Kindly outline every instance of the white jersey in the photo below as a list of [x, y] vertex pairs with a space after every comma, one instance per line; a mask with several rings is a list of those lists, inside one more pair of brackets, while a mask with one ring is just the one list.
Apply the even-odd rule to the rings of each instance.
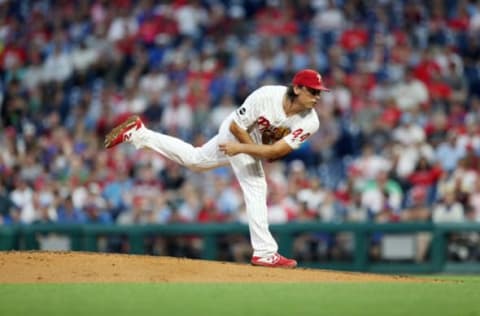
[[319, 128], [319, 121], [318, 116], [314, 109], [305, 110], [304, 112], [293, 115], [287, 117], [283, 108], [283, 101], [287, 90], [287, 86], [273, 85], [260, 87], [251, 93], [244, 102], [231, 116], [231, 117], [239, 126], [248, 131], [255, 142], [261, 144], [262, 134], [267, 131], [273, 132], [278, 129], [289, 129], [290, 133], [283, 138], [289, 146], [295, 149], [299, 148], [302, 143]]

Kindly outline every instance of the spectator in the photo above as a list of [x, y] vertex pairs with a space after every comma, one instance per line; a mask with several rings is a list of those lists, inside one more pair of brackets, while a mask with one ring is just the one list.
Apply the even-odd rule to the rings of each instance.
[[356, 191], [355, 191], [351, 200], [345, 207], [346, 211], [346, 221], [361, 222], [365, 222], [369, 220], [370, 219], [369, 212], [368, 208], [362, 203], [362, 196], [360, 192]]
[[55, 223], [57, 219], [57, 215], [55, 207], [51, 203], [48, 199], [42, 198], [40, 195], [36, 195], [34, 199], [33, 205], [35, 209], [35, 217], [32, 224], [48, 224]]
[[370, 213], [374, 215], [374, 216], [384, 210], [386, 204], [394, 212], [400, 211], [403, 197], [403, 192], [398, 182], [391, 178], [385, 170], [377, 174], [376, 178], [366, 182], [361, 190], [362, 198], [362, 204], [369, 209]]
[[406, 70], [405, 77], [404, 81], [396, 84], [393, 88], [393, 96], [395, 97], [396, 103], [401, 111], [409, 111], [420, 107], [425, 104], [429, 101], [429, 93], [427, 87], [421, 80], [415, 78], [413, 69], [410, 68]]
[[122, 225], [132, 225], [136, 224], [142, 225], [155, 222], [154, 214], [150, 205], [149, 204], [149, 199], [145, 197], [141, 196], [135, 196], [132, 202], [131, 208], [127, 211], [124, 212], [117, 217], [116, 223]]
[[[458, 201], [454, 191], [450, 190], [445, 193], [444, 198], [435, 205], [433, 209], [432, 220], [436, 223], [459, 223], [465, 221], [465, 210], [463, 204]], [[448, 244], [447, 249], [449, 258], [455, 260], [459, 260], [463, 261], [467, 260], [471, 253], [475, 252], [476, 245], [475, 236], [470, 233], [452, 232], [446, 235]]]
[[446, 136], [446, 139], [438, 145], [435, 151], [435, 158], [440, 164], [443, 170], [450, 174], [457, 167], [458, 163], [463, 156], [464, 155], [464, 151], [456, 146], [456, 141], [457, 137], [455, 133], [451, 132]]
[[5, 187], [1, 181], [0, 184], [0, 226], [8, 224], [12, 221], [11, 216], [12, 213], [16, 211], [16, 206], [9, 196]]
[[73, 202], [71, 196], [68, 196], [61, 200], [61, 201], [57, 207], [56, 211], [57, 215], [57, 222], [60, 224], [80, 224], [85, 222], [86, 218], [84, 212], [80, 209], [74, 207]]
[[205, 199], [203, 204], [200, 209], [197, 216], [197, 220], [199, 223], [216, 222], [221, 222], [225, 221], [226, 217], [225, 216], [218, 208], [216, 204], [213, 200], [209, 199]]
[[20, 218], [21, 222], [28, 224], [32, 223], [35, 219], [35, 211], [33, 203], [34, 196], [34, 192], [30, 185], [22, 178], [18, 177], [15, 181], [14, 188], [10, 193], [10, 198], [20, 210]]
[[413, 193], [416, 189], [420, 190], [421, 189], [426, 191], [426, 202], [430, 205], [435, 201], [436, 197], [436, 187], [438, 181], [442, 175], [443, 170], [437, 165], [433, 165], [424, 157], [420, 157], [420, 158], [415, 169], [408, 177], [408, 182], [411, 187], [410, 192]]
[[[480, 222], [480, 178], [477, 178], [476, 181], [475, 188], [471, 194], [469, 195], [468, 200], [466, 205], [467, 209], [470, 209], [469, 216], [472, 220], [476, 222]], [[463, 212], [466, 213], [468, 212]]]
[[409, 221], [420, 222], [429, 221], [431, 218], [431, 210], [428, 204], [428, 192], [426, 188], [421, 186], [417, 186], [419, 187], [414, 187], [411, 191], [411, 197], [409, 202], [405, 209], [402, 210], [400, 217], [401, 221]]
[[299, 211], [296, 207], [291, 198], [283, 192], [274, 189], [269, 192], [268, 203], [268, 222], [272, 224], [284, 224], [296, 217]]
[[433, 206], [432, 218], [433, 222], [438, 223], [445, 222], [449, 223], [456, 222], [460, 222], [464, 221], [464, 209], [463, 205], [456, 200], [456, 196], [454, 191], [450, 190], [445, 193], [442, 201], [440, 201]]
[[363, 147], [361, 156], [354, 160], [350, 166], [350, 172], [353, 172], [364, 181], [375, 179], [380, 172], [388, 172], [391, 168], [390, 164], [391, 164], [388, 160], [381, 156], [376, 154], [372, 145], [367, 143]]

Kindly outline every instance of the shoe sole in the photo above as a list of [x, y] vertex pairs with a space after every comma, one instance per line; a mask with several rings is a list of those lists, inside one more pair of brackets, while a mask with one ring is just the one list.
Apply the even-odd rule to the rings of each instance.
[[139, 118], [139, 116], [135, 115], [130, 117], [125, 121], [116, 127], [106, 135], [104, 143], [104, 147], [106, 148], [110, 148], [111, 144], [118, 136], [122, 131], [129, 127], [136, 122]]
[[251, 263], [252, 266], [259, 267], [276, 268], [291, 269], [295, 269], [297, 266], [297, 264], [289, 266], [285, 265], [280, 265], [274, 266], [276, 265], [261, 264], [257, 264]]

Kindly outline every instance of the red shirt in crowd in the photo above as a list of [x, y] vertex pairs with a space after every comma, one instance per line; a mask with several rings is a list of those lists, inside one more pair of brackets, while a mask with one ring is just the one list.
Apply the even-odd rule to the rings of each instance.
[[434, 166], [431, 168], [421, 170], [417, 170], [413, 172], [412, 173], [408, 178], [409, 182], [414, 186], [429, 186], [433, 185], [438, 181], [441, 176], [443, 172], [443, 170], [438, 166]]
[[347, 51], [349, 52], [353, 52], [354, 51], [360, 47], [364, 47], [367, 43], [368, 39], [368, 34], [366, 30], [362, 28], [352, 28], [354, 29], [349, 29], [342, 33], [342, 34], [340, 38], [340, 43], [343, 48]]

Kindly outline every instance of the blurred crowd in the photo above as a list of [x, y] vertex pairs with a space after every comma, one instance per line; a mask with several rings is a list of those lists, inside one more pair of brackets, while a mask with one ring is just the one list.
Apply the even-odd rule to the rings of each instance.
[[163, 224], [178, 222], [246, 222], [242, 194], [228, 167], [201, 174], [190, 172], [149, 151], [136, 151], [132, 146], [120, 146], [108, 151], [103, 149], [104, 134], [132, 113], [140, 114], [149, 128], [167, 133], [199, 145], [215, 133], [223, 118], [238, 106], [253, 89], [265, 84], [288, 84], [296, 70], [313, 67], [320, 72], [331, 92], [323, 94], [317, 109], [321, 123], [320, 130], [299, 150], [280, 161], [264, 164], [269, 184], [269, 217], [272, 224], [300, 221], [342, 222], [347, 221], [397, 222], [401, 221], [480, 222], [480, 0], [395, 1], [391, 0], [313, 0], [309, 1], [253, 0], [156, 1], [150, 0], [35, 0], [15, 1], [1, 0], [0, 5], [0, 225], [43, 223]]

